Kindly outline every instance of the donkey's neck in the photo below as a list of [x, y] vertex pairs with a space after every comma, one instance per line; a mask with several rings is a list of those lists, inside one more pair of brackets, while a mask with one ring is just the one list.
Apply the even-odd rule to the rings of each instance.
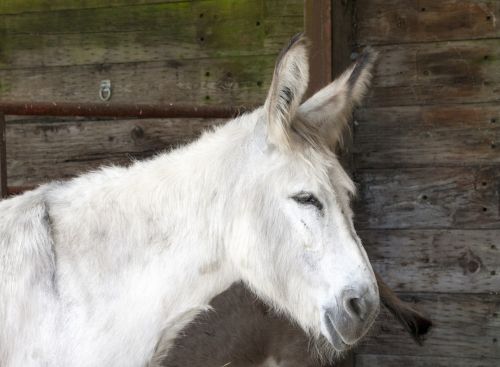
[[[72, 306], [64, 310], [71, 325], [62, 337], [74, 340], [74, 348], [89, 354], [85, 356], [87, 362], [96, 357], [94, 365], [141, 365], [150, 357], [161, 336], [163, 348], [175, 337], [179, 330], [207, 305], [212, 298], [238, 280], [231, 263], [227, 258], [225, 241], [231, 225], [227, 210], [231, 187], [238, 178], [239, 155], [244, 156], [240, 149], [247, 137], [229, 123], [216, 134], [208, 135], [192, 145], [145, 162], [137, 163], [129, 169], [110, 168], [75, 179], [48, 194], [58, 262], [58, 276], [59, 292], [64, 303]], [[95, 346], [95, 339], [106, 339], [105, 343]], [[234, 136], [231, 129], [240, 132]]]

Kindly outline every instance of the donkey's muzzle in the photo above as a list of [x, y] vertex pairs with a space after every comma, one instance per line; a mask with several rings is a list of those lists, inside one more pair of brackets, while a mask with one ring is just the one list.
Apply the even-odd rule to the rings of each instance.
[[350, 288], [343, 291], [336, 307], [325, 309], [324, 320], [329, 336], [330, 341], [337, 350], [343, 350], [348, 348], [355, 344], [368, 330], [372, 325], [379, 311], [379, 296], [377, 288], [361, 287], [357, 289]]
[[339, 318], [337, 329], [342, 336], [345, 342], [349, 344], [353, 344], [365, 334], [371, 326], [377, 315], [379, 310], [380, 300], [377, 288], [365, 286], [367, 287], [349, 288], [344, 290], [341, 295], [340, 302], [340, 312], [344, 314]]

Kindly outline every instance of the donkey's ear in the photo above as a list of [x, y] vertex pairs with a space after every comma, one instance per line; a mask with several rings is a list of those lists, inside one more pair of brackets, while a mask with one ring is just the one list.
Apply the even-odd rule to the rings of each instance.
[[308, 52], [308, 40], [300, 33], [293, 37], [290, 41], [287, 47], [282, 50], [277, 60], [271, 85], [264, 107], [268, 123], [268, 138], [271, 143], [281, 148], [285, 148], [291, 146], [290, 135], [292, 122], [308, 85], [309, 77]]
[[370, 84], [372, 70], [378, 54], [370, 48], [367, 47], [355, 63], [330, 84], [319, 91], [300, 106], [299, 111], [300, 117], [318, 128], [322, 136], [327, 137], [329, 145], [334, 148], [338, 145], [341, 140], [342, 134], [351, 116], [353, 108], [361, 102]]

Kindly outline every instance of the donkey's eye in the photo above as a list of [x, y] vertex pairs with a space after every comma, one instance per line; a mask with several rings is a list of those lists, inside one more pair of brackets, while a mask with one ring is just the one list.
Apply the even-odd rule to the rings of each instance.
[[301, 192], [291, 197], [293, 200], [302, 205], [311, 205], [315, 206], [320, 212], [323, 208], [323, 205], [313, 194], [305, 192]]

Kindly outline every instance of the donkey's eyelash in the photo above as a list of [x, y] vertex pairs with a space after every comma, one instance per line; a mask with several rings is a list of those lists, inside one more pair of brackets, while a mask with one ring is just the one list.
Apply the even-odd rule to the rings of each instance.
[[315, 196], [311, 193], [303, 192], [301, 192], [291, 197], [293, 200], [302, 205], [312, 205], [316, 207], [319, 211], [322, 211], [323, 207], [323, 205], [316, 196]]

